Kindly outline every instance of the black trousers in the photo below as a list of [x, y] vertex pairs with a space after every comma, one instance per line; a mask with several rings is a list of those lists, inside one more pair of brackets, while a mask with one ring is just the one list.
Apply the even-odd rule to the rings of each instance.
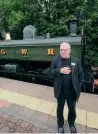
[[73, 95], [63, 95], [65, 96], [60, 96], [57, 100], [57, 123], [59, 127], [63, 127], [64, 123], [64, 119], [63, 112], [64, 108], [65, 100], [67, 101], [68, 109], [68, 120], [69, 126], [74, 125], [76, 117], [76, 108], [75, 110], [76, 104], [76, 99], [74, 99]]

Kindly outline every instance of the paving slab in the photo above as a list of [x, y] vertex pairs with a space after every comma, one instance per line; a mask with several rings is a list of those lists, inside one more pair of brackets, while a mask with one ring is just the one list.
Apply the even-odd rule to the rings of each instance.
[[31, 98], [25, 106], [31, 109], [36, 110], [38, 109], [43, 102], [43, 100], [35, 98]]
[[9, 79], [0, 77], [0, 87], [4, 85], [6, 85], [10, 83], [11, 81], [12, 83], [12, 79]]
[[43, 112], [41, 113], [49, 114], [49, 116], [52, 112], [55, 106], [55, 103], [50, 102], [48, 101], [44, 101], [39, 107], [37, 110], [38, 111]]
[[86, 133], [98, 133], [98, 129], [91, 128], [87, 127], [86, 129]]
[[40, 124], [38, 125], [43, 126], [45, 123], [46, 125], [47, 120], [48, 122], [49, 115], [48, 114], [44, 114], [37, 111], [36, 111], [31, 118], [31, 121], [37, 123], [35, 124]]
[[85, 133], [86, 131], [86, 126], [81, 125], [77, 124], [75, 125], [78, 133]]
[[17, 104], [13, 104], [13, 102], [9, 107], [10, 110], [14, 112], [17, 112], [22, 111], [23, 113], [22, 109], [25, 107]]
[[86, 110], [80, 109], [76, 109], [77, 117], [76, 116], [76, 121], [74, 121], [78, 124], [82, 124], [80, 125], [86, 126], [87, 124], [87, 117], [86, 112], [87, 114]]
[[26, 107], [21, 107], [21, 109], [18, 109], [17, 112], [18, 115], [24, 115], [30, 117], [32, 117], [35, 112], [35, 110], [30, 109]]
[[56, 118], [56, 114], [57, 104], [56, 104], [53, 109], [51, 113], [51, 116], [55, 116]]
[[98, 130], [98, 114], [91, 112], [87, 112], [87, 126], [93, 128], [97, 128]]

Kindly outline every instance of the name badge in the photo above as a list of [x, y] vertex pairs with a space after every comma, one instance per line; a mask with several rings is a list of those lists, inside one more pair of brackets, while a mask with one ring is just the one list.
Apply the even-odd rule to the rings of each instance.
[[75, 66], [77, 64], [74, 63], [72, 63], [70, 64]]

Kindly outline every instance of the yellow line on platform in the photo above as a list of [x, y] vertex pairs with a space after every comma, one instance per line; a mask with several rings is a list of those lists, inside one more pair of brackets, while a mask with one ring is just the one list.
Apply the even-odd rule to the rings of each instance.
[[[0, 99], [16, 104], [27, 107], [28, 108], [41, 112], [45, 114], [48, 114], [56, 117], [56, 107], [57, 107], [56, 103], [50, 102], [43, 99], [31, 97], [31, 96], [24, 95], [16, 92], [8, 91], [10, 90], [0, 89]], [[77, 115], [76, 122], [76, 123], [84, 126], [88, 126], [89, 127], [98, 129], [98, 113], [95, 113], [87, 111], [83, 109], [76, 108]], [[64, 108], [64, 116], [65, 120], [67, 119], [68, 111], [68, 109], [66, 105]]]
[[0, 99], [2, 99], [10, 102], [24, 106], [31, 98], [30, 96], [23, 95], [16, 92], [12, 92], [7, 90], [0, 89], [0, 93], [1, 91], [0, 95]]
[[87, 126], [93, 128], [97, 128], [98, 130], [98, 114], [97, 113], [89, 112], [88, 110], [87, 115]]

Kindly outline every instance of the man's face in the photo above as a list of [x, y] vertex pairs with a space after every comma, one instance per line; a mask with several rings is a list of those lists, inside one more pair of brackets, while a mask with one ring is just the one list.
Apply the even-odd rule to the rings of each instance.
[[60, 49], [60, 54], [62, 58], [69, 58], [70, 56], [70, 51], [71, 53], [70, 46], [63, 44], [61, 44]]

